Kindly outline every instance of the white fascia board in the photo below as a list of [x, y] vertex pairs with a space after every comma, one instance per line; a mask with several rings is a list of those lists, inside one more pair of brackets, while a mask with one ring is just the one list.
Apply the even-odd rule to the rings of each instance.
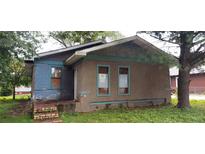
[[85, 54], [83, 53], [79, 53], [77, 52], [75, 53], [71, 56], [65, 61], [65, 64], [70, 65], [76, 62], [80, 59], [86, 56], [86, 52]]

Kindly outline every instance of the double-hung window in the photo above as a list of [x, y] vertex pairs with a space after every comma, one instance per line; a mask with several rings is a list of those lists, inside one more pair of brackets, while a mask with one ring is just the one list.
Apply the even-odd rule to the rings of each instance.
[[130, 73], [129, 66], [119, 66], [118, 69], [118, 94], [121, 95], [129, 95], [130, 93], [130, 89], [129, 85], [130, 87], [129, 82], [130, 82], [129, 79]]
[[109, 85], [110, 87], [109, 82], [110, 78], [109, 73], [110, 72], [109, 68], [110, 70], [109, 66], [105, 65], [106, 66], [102, 65], [98, 65], [97, 68], [97, 95], [100, 96], [108, 96], [110, 93], [110, 89]]
[[51, 80], [52, 88], [55, 89], [60, 89], [61, 81], [62, 71], [61, 67], [52, 67], [51, 70]]

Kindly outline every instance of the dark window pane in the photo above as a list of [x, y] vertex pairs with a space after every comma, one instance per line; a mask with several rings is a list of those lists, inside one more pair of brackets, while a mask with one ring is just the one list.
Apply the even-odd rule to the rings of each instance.
[[119, 74], [128, 74], [128, 68], [120, 68], [119, 70]]
[[99, 73], [102, 74], [108, 74], [108, 67], [101, 67], [100, 65], [99, 69]]

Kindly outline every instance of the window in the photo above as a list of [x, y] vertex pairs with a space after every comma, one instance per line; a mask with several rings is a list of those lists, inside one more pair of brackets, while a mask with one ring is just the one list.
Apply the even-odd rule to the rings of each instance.
[[103, 96], [109, 95], [109, 66], [98, 66], [97, 79], [98, 79], [97, 82], [97, 94]]
[[55, 89], [60, 89], [61, 82], [62, 70], [60, 67], [52, 67], [51, 70], [51, 78], [52, 88]]
[[129, 67], [123, 66], [122, 66], [118, 68], [118, 74], [119, 72], [118, 79], [118, 93], [121, 95], [129, 95]]
[[61, 68], [59, 67], [53, 67], [51, 68], [52, 78], [61, 78]]

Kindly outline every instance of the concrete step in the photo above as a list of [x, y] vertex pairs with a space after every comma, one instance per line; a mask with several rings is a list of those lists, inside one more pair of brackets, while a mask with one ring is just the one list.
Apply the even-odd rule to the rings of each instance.
[[49, 106], [44, 105], [46, 106], [41, 106], [35, 105], [37, 106], [34, 106], [33, 112], [35, 113], [39, 113], [43, 112], [41, 113], [48, 112], [52, 112], [57, 111], [57, 106], [52, 105], [52, 106], [47, 105]]
[[58, 112], [56, 111], [51, 112], [39, 113], [37, 112], [36, 114], [35, 112], [33, 116], [34, 120], [39, 120], [52, 119], [60, 117], [59, 116]]
[[53, 118], [55, 119], [51, 119], [39, 120], [34, 120], [35, 123], [62, 123], [63, 121], [62, 120], [58, 118]]

